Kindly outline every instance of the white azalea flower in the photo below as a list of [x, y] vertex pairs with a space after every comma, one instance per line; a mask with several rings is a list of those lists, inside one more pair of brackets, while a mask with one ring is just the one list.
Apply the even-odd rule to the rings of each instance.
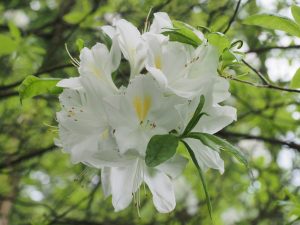
[[151, 137], [158, 134], [166, 134], [177, 127], [180, 117], [174, 106], [179, 103], [183, 103], [183, 100], [175, 96], [164, 97], [164, 90], [158, 86], [157, 82], [150, 75], [141, 75], [134, 78], [130, 83], [124, 93], [117, 95], [107, 97], [105, 107], [108, 117], [109, 122], [111, 126], [121, 153], [125, 153], [128, 149], [135, 149], [139, 151], [141, 156], [145, 156], [146, 147]]
[[[141, 34], [135, 26], [123, 19], [116, 21], [113, 26], [102, 26], [103, 31], [112, 38], [112, 45], [109, 50], [104, 44], [98, 43], [90, 49], [84, 48], [80, 55], [79, 70], [80, 76], [60, 81], [57, 86], [63, 87], [64, 91], [59, 98], [63, 109], [56, 114], [59, 125], [59, 140], [57, 144], [63, 147], [65, 151], [71, 154], [71, 158], [74, 163], [81, 162], [85, 164], [102, 170], [101, 177], [104, 196], [112, 195], [112, 203], [116, 211], [126, 208], [133, 199], [138, 207], [140, 203], [140, 185], [145, 182], [152, 193], [154, 205], [159, 212], [166, 213], [172, 211], [176, 204], [172, 182], [174, 178], [180, 175], [186, 164], [186, 159], [177, 154], [168, 160], [154, 168], [147, 166], [145, 162], [146, 149], [150, 139], [155, 135], [168, 134], [172, 131], [178, 131], [179, 135], [183, 133], [197, 106], [201, 95], [205, 95], [205, 103], [202, 111], [208, 114], [202, 117], [192, 131], [214, 134], [236, 119], [236, 110], [229, 106], [219, 105], [230, 96], [228, 81], [218, 76], [217, 72], [218, 64], [218, 52], [204, 40], [202, 45], [196, 48], [177, 42], [170, 42], [168, 37], [161, 34], [166, 28], [173, 28], [171, 20], [166, 13], [155, 13], [153, 22], [148, 33]], [[194, 152], [197, 162], [204, 171], [210, 168], [218, 169], [222, 174], [224, 170], [224, 163], [219, 154], [195, 139], [184, 138]], [[130, 77], [129, 86], [118, 89], [113, 82], [111, 74], [120, 66], [121, 52], [130, 65]], [[144, 67], [148, 74], [140, 74]], [[201, 33], [194, 31], [200, 38]]]

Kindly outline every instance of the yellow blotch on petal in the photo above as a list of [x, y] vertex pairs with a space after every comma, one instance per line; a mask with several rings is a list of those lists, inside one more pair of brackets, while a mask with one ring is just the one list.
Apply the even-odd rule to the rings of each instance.
[[103, 140], [107, 140], [109, 137], [109, 130], [107, 127], [100, 135], [100, 139]]
[[144, 96], [144, 98], [139, 97], [141, 96], [136, 96], [133, 101], [134, 108], [137, 116], [140, 122], [142, 122], [146, 117], [148, 113], [152, 103], [152, 101], [151, 97], [147, 96]]
[[157, 56], [159, 57], [155, 57], [155, 64], [156, 68], [161, 69], [162, 67], [161, 57]]

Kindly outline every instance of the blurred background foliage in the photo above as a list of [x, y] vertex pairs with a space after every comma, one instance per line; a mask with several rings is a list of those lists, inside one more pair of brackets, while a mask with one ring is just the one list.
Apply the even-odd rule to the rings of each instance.
[[[112, 23], [114, 18], [125, 18], [142, 29], [149, 9], [153, 6], [153, 11], [165, 11], [174, 19], [181, 20], [196, 26], [206, 26], [214, 31], [225, 32], [233, 16], [238, 0], [148, 0], [11, 0], [1, 0], [0, 5], [0, 131], [0, 225], [66, 225], [71, 224], [80, 225], [173, 224], [212, 224], [208, 213], [200, 180], [194, 167], [189, 164], [184, 177], [174, 181], [178, 203], [175, 211], [169, 214], [158, 214], [154, 209], [149, 191], [142, 192], [141, 219], [133, 205], [121, 212], [115, 213], [111, 204], [111, 198], [104, 199], [101, 189], [100, 171], [80, 165], [72, 165], [69, 156], [54, 146], [53, 141], [57, 134], [55, 112], [59, 110], [57, 96], [46, 95], [27, 100], [20, 104], [17, 88], [27, 75], [64, 78], [78, 75], [76, 68], [72, 65], [65, 49], [65, 42], [74, 58], [79, 56], [78, 46], [83, 39], [85, 46], [90, 47], [97, 42], [106, 42], [105, 36], [99, 31], [99, 26]], [[206, 175], [213, 206], [214, 225], [265, 225], [300, 224], [300, 128], [300, 99], [299, 94], [265, 88], [259, 88], [232, 80], [231, 85], [232, 97], [228, 103], [238, 108], [238, 120], [218, 134], [241, 148], [250, 160], [250, 172], [229, 156], [224, 155], [226, 171], [222, 176], [215, 171], [209, 170]], [[278, 86], [287, 87], [296, 70], [300, 65], [300, 39], [281, 32], [243, 25], [242, 20], [250, 15], [261, 12], [276, 13], [290, 17], [290, 5], [300, 2], [289, 0], [243, 0], [227, 34], [231, 40], [242, 40], [244, 44], [242, 50], [245, 54], [245, 60]], [[232, 76], [252, 82], [260, 82], [258, 78], [249, 67], [242, 65], [229, 69]], [[128, 77], [128, 65], [122, 65], [114, 76], [117, 84], [123, 83]]]

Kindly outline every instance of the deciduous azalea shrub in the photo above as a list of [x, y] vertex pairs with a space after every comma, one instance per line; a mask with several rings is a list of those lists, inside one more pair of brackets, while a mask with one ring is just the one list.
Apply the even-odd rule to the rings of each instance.
[[[100, 28], [107, 37], [109, 44], [97, 43], [90, 49], [86, 47], [81, 48], [79, 60], [71, 56], [72, 63], [78, 68], [79, 76], [61, 80], [29, 77], [21, 85], [21, 98], [40, 94], [40, 91], [32, 92], [33, 84], [44, 85], [49, 92], [62, 93], [58, 96], [62, 110], [56, 113], [59, 130], [59, 136], [56, 141], [57, 145], [70, 155], [72, 162], [81, 163], [101, 170], [102, 189], [106, 197], [112, 195], [112, 204], [117, 212], [129, 206], [132, 200], [139, 209], [141, 195], [140, 190], [145, 183], [152, 195], [154, 205], [159, 212], [168, 213], [175, 208], [176, 202], [172, 180], [181, 175], [188, 161], [192, 161], [198, 170], [207, 200], [208, 207], [211, 214], [210, 202], [204, 176], [204, 172], [210, 168], [218, 170], [222, 174], [224, 170], [224, 162], [220, 156], [220, 151], [228, 152], [247, 166], [247, 161], [238, 149], [214, 134], [236, 120], [236, 109], [223, 102], [230, 97], [228, 80], [224, 71], [230, 63], [239, 63], [240, 54], [232, 50], [239, 42], [232, 43], [222, 34], [209, 32], [205, 35], [199, 30], [179, 21], [172, 21], [165, 12], [154, 13], [154, 18], [151, 25], [147, 22], [144, 31], [140, 32], [134, 25], [124, 19], [116, 20], [112, 26], [104, 26]], [[127, 63], [131, 66], [127, 81], [117, 86], [113, 77], [119, 76], [118, 69], [122, 63]], [[183, 145], [191, 158], [186, 158], [177, 150], [179, 145]]]

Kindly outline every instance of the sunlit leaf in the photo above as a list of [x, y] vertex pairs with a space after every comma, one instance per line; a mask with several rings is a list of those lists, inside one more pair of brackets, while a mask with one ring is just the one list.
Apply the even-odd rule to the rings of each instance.
[[218, 49], [219, 53], [222, 53], [225, 49], [230, 47], [230, 42], [228, 38], [224, 34], [216, 32], [217, 33], [211, 33], [207, 34], [207, 38], [209, 43], [214, 46]]
[[24, 99], [33, 97], [38, 95], [45, 94], [59, 94], [62, 90], [62, 88], [56, 86], [56, 84], [62, 79], [52, 78], [39, 78], [35, 76], [29, 75], [31, 76], [27, 76], [19, 87], [19, 93], [21, 102]]
[[291, 35], [300, 37], [300, 25], [296, 23], [292, 20], [286, 17], [280, 16], [281, 15], [267, 14], [258, 14], [249, 17], [244, 20], [243, 23], [247, 25], [252, 25], [259, 26], [264, 28], [283, 31]]
[[5, 55], [11, 54], [13, 52], [17, 49], [18, 45], [17, 41], [14, 40], [8, 36], [4, 35], [1, 35], [0, 33], [0, 56]]
[[300, 23], [300, 7], [296, 5], [292, 5], [291, 7], [291, 11], [294, 19], [299, 25]]
[[290, 86], [292, 88], [300, 88], [300, 68], [299, 68], [294, 75], [291, 81]]

